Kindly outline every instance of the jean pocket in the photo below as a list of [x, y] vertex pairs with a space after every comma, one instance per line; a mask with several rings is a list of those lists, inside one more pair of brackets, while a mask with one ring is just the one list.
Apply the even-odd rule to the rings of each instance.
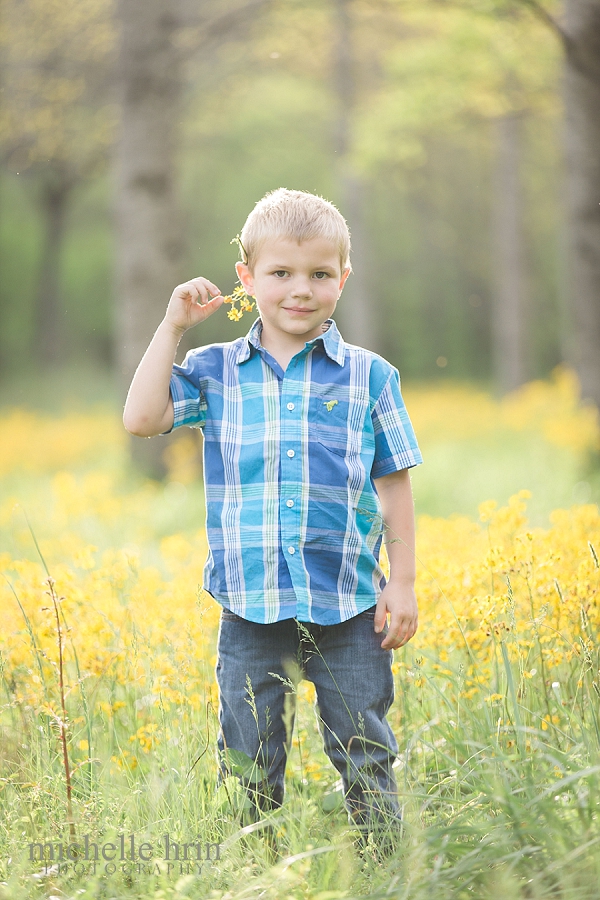
[[221, 611], [221, 618], [226, 621], [238, 621], [242, 618], [237, 615], [227, 608], [222, 606]]

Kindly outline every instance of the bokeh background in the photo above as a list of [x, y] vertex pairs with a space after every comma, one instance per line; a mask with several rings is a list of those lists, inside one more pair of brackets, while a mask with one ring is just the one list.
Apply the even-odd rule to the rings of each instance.
[[[147, 259], [137, 274], [152, 297], [156, 321], [136, 323], [141, 331], [154, 326], [167, 300], [146, 274], [155, 267], [153, 207], [160, 207], [162, 242], [177, 279], [203, 272], [230, 290], [237, 250], [229, 244], [264, 191], [283, 185], [322, 193], [342, 207], [354, 233], [354, 283], [361, 288], [362, 315], [354, 311], [344, 329], [400, 363], [405, 377], [495, 379], [503, 389], [548, 372], [567, 355], [563, 195], [561, 49], [555, 34], [523, 4], [323, 1], [175, 3], [98, 0], [4, 2], [2, 309], [2, 362], [5, 375], [88, 361], [102, 369], [114, 368], [120, 354], [119, 312], [129, 300], [120, 293], [115, 268], [144, 227]], [[493, 329], [496, 298], [523, 334], [516, 352], [495, 352], [503, 334]], [[222, 320], [207, 325], [211, 339], [232, 331]], [[506, 302], [503, 292], [509, 279], [519, 296]], [[504, 373], [508, 355], [515, 369]], [[131, 225], [129, 215], [146, 219]]]
[[[351, 225], [354, 270], [335, 316], [345, 337], [383, 354], [399, 368], [406, 390], [428, 388], [428, 468], [414, 477], [419, 511], [476, 513], [477, 502], [527, 488], [539, 497], [539, 509], [596, 499], [597, 438], [573, 436], [573, 423], [554, 428], [554, 447], [578, 444], [578, 457], [548, 449], [547, 430], [537, 442], [525, 411], [521, 429], [503, 431], [501, 410], [457, 439], [457, 422], [468, 420], [479, 401], [464, 391], [486, 392], [491, 405], [536, 380], [570, 385], [569, 401], [549, 394], [544, 415], [550, 419], [556, 406], [588, 404], [586, 423], [600, 401], [600, 177], [597, 159], [600, 82], [600, 4], [526, 0], [195, 0], [2, 0], [2, 106], [0, 122], [0, 404], [57, 412], [101, 403], [120, 413], [129, 381], [177, 283], [203, 273], [228, 293], [234, 287], [235, 238], [254, 203], [268, 190], [283, 186], [321, 193], [338, 204]], [[132, 439], [130, 447], [138, 471], [168, 479], [171, 438], [148, 442]], [[223, 311], [186, 336], [181, 349], [246, 333], [252, 317], [232, 324]]]

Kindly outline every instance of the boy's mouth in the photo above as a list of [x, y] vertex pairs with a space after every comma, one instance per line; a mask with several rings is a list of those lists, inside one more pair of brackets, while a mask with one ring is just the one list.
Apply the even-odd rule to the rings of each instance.
[[297, 307], [283, 307], [286, 311], [295, 313], [306, 314], [314, 312], [314, 310], [309, 308]]

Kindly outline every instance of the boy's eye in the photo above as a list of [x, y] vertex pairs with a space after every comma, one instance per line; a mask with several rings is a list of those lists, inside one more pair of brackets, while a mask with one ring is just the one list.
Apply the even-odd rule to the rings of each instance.
[[288, 273], [284, 270], [277, 270], [273, 273], [276, 277], [280, 278], [285, 277]]
[[329, 273], [321, 271], [314, 273], [314, 275], [315, 279], [323, 280], [329, 277]]

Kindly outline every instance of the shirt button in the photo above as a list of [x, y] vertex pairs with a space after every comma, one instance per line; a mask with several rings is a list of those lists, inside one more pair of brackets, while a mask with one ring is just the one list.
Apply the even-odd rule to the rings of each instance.
[[295, 456], [295, 452], [293, 449], [289, 449], [287, 452], [287, 456], [291, 458], [292, 458]]
[[286, 506], [290, 508], [291, 508], [294, 506], [294, 502], [292, 499], [288, 499], [286, 502]]
[[291, 547], [288, 547], [288, 551], [290, 555], [293, 555], [295, 553], [295, 549], [293, 546], [289, 546]]
[[287, 409], [291, 411], [292, 410], [295, 408], [295, 404], [291, 402], [290, 401], [287, 405]]

